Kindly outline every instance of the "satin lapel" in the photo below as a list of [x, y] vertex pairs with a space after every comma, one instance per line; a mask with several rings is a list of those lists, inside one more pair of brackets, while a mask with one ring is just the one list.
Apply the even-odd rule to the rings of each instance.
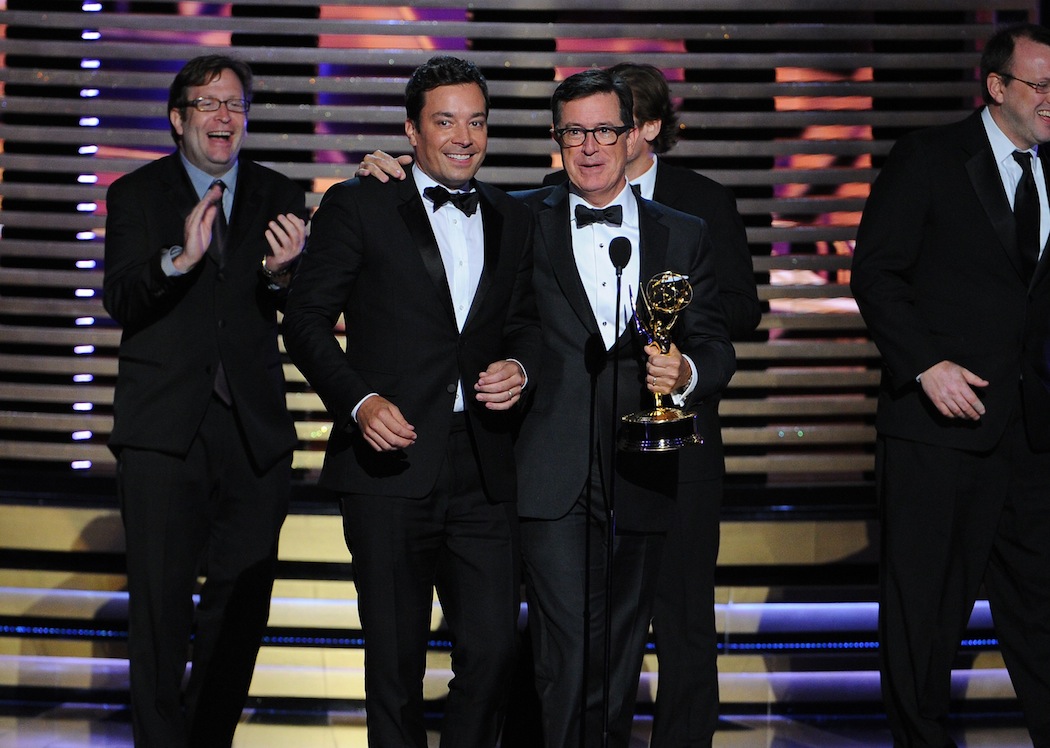
[[667, 270], [682, 273], [687, 273], [689, 269], [667, 267], [669, 231], [650, 201], [639, 199], [640, 257], [640, 275], [639, 282], [643, 287], [653, 277]]
[[493, 204], [489, 198], [488, 187], [480, 183], [475, 184], [480, 196], [479, 207], [483, 223], [484, 245], [484, 263], [477, 287], [463, 327], [469, 325], [489, 288], [497, 270], [500, 257], [500, 249], [504, 242], [512, 242], [512, 237], [504, 237], [504, 216]]
[[[641, 297], [641, 290], [645, 288], [650, 279], [668, 270], [685, 273], [689, 268], [672, 268], [667, 266], [669, 231], [662, 221], [658, 212], [651, 202], [638, 197], [640, 246], [638, 250], [640, 254], [639, 284], [641, 289], [633, 289], [635, 312], [643, 321], [647, 319], [647, 313]], [[635, 334], [633, 320], [620, 340], [621, 345], [625, 338]]]
[[540, 244], [545, 249], [556, 280], [564, 297], [585, 327], [591, 333], [598, 333], [598, 326], [575, 262], [572, 246], [571, 227], [568, 206], [568, 190], [566, 185], [559, 185], [544, 201], [544, 208], [537, 216], [537, 231], [541, 240]]
[[[1013, 213], [1002, 185], [1002, 179], [990, 148], [985, 142], [968, 157], [965, 165], [972, 185], [984, 209], [1003, 250], [1012, 266], [1018, 274], [1022, 274], [1022, 262], [1016, 244], [1016, 228]], [[985, 138], [982, 127], [980, 135]], [[979, 118], [976, 123], [981, 127]]]
[[398, 211], [408, 230], [439, 296], [443, 307], [451, 320], [455, 325], [455, 314], [452, 299], [439, 249], [431, 226], [425, 214], [426, 207], [419, 195], [413, 180], [410, 176], [398, 184]]

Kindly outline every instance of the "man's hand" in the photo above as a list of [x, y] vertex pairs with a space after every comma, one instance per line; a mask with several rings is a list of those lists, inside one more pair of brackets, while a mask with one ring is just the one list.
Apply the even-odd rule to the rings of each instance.
[[218, 211], [222, 209], [221, 204], [222, 189], [217, 185], [213, 185], [191, 211], [184, 223], [184, 232], [183, 251], [171, 261], [178, 272], [185, 273], [192, 269], [203, 257], [208, 250], [212, 237], [212, 228]]
[[388, 182], [391, 177], [400, 180], [406, 179], [406, 167], [412, 163], [413, 157], [407, 154], [395, 158], [379, 149], [371, 154], [366, 155], [363, 159], [356, 172], [356, 176], [363, 177], [371, 176], [384, 183]]
[[946, 359], [931, 367], [921, 374], [919, 380], [923, 391], [942, 415], [949, 418], [960, 418], [968, 420], [978, 420], [986, 412], [985, 407], [973, 387], [982, 388], [988, 386], [988, 382], [970, 371]]
[[647, 345], [644, 349], [648, 357], [646, 369], [647, 373], [646, 382], [647, 389], [655, 394], [668, 395], [683, 388], [689, 383], [692, 373], [690, 365], [673, 343], [666, 354], [661, 353], [659, 347], [654, 343]]
[[507, 410], [516, 404], [520, 399], [525, 380], [524, 372], [517, 362], [506, 360], [502, 360], [490, 364], [486, 370], [480, 374], [477, 382], [474, 386], [476, 393], [476, 399], [491, 410]]
[[287, 272], [295, 260], [301, 253], [305, 245], [306, 235], [306, 225], [302, 218], [292, 213], [278, 215], [276, 219], [269, 221], [265, 237], [272, 253], [263, 258], [267, 269], [276, 276]]
[[381, 396], [373, 395], [364, 400], [358, 409], [356, 419], [363, 436], [370, 446], [378, 452], [394, 451], [410, 447], [416, 441], [416, 434], [413, 426], [406, 421], [397, 406]]

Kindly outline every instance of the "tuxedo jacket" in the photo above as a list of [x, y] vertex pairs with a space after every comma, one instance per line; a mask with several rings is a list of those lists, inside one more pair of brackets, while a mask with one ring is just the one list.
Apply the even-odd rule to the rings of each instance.
[[[719, 299], [731, 339], [739, 339], [752, 334], [761, 319], [762, 308], [758, 298], [752, 260], [743, 221], [736, 207], [735, 197], [729, 189], [717, 182], [692, 170], [673, 165], [661, 158], [657, 162], [653, 201], [704, 220], [708, 230]], [[702, 450], [689, 450], [688, 459], [681, 460], [681, 477], [685, 480], [699, 480], [720, 477], [724, 472], [724, 454], [718, 411], [718, 395], [707, 398], [706, 405], [711, 406], [711, 421]], [[544, 184], [558, 184], [567, 181], [566, 173], [561, 171], [547, 175]]]
[[[491, 362], [511, 358], [520, 361], [531, 378], [536, 365], [539, 334], [531, 283], [533, 222], [528, 210], [498, 189], [477, 183], [485, 239], [483, 272], [462, 332], [458, 329], [442, 260], [423, 202], [411, 177], [403, 181], [351, 180], [330, 187], [314, 217], [308, 247], [293, 280], [284, 319], [284, 337], [289, 354], [326, 405], [334, 421], [320, 483], [338, 492], [424, 497], [433, 487], [444, 459], [458, 381], [463, 383], [466, 412], [486, 490], [492, 501], [514, 500], [516, 483], [510, 432], [519, 413], [487, 410], [475, 400], [472, 385]], [[352, 416], [353, 407], [371, 392], [392, 401], [416, 430], [417, 442], [402, 451], [379, 453], [365, 442]], [[341, 350], [332, 331], [341, 313], [345, 321], [346, 351]]]
[[[517, 445], [520, 474], [519, 515], [553, 520], [565, 515], [581, 495], [588, 477], [591, 399], [594, 395], [595, 431], [605, 472], [616, 469], [615, 503], [618, 526], [628, 530], [663, 530], [677, 484], [679, 453], [704, 446], [688, 447], [679, 452], [653, 453], [616, 452], [613, 442], [614, 417], [652, 408], [655, 400], [645, 387], [645, 343], [633, 329], [627, 329], [610, 352], [606, 350], [574, 260], [571, 239], [568, 187], [563, 184], [519, 194], [536, 215], [535, 265], [534, 280], [544, 342], [537, 383], [530, 394]], [[640, 283], [668, 269], [686, 275], [693, 287], [693, 298], [672, 329], [674, 343], [695, 362], [699, 379], [685, 406], [699, 413], [702, 434], [709, 439], [717, 428], [714, 404], [735, 370], [735, 357], [719, 302], [707, 229], [701, 220], [639, 198], [640, 242]], [[613, 367], [619, 368], [617, 402], [613, 405], [611, 384]]]
[[268, 221], [285, 212], [306, 217], [304, 190], [283, 175], [241, 158], [223, 268], [210, 252], [187, 275], [167, 277], [161, 267], [161, 250], [184, 243], [184, 220], [199, 200], [176, 152], [144, 166], [114, 182], [108, 192], [103, 292], [106, 311], [123, 327], [110, 444], [115, 452], [126, 446], [179, 455], [186, 455], [212, 395], [217, 367], [222, 362], [247, 445], [257, 468], [266, 469], [290, 452], [296, 444], [294, 425], [286, 407], [285, 384], [277, 340], [277, 310], [283, 295], [270, 289], [259, 268], [269, 248], [264, 236]]
[[[1016, 245], [1013, 214], [978, 111], [963, 121], [910, 134], [896, 143], [870, 193], [858, 232], [850, 286], [884, 362], [876, 425], [881, 434], [957, 449], [986, 450], [995, 445], [1005, 429], [1021, 387], [1025, 423], [1032, 446], [1050, 450], [1050, 394], [1046, 386], [1047, 327], [1050, 316], [1050, 253], [1045, 251], [1030, 282], [1023, 275]], [[977, 391], [988, 411], [977, 422], [942, 418], [922, 391], [915, 376], [942, 360], [951, 360], [990, 382]], [[1045, 165], [1048, 149], [1042, 148], [1039, 154]]]

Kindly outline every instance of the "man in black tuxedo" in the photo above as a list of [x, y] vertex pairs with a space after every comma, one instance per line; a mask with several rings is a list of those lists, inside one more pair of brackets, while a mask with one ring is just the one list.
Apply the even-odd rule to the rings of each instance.
[[[136, 745], [177, 748], [230, 745], [248, 690], [269, 609], [279, 532], [287, 511], [294, 426], [286, 409], [283, 371], [277, 344], [276, 310], [282, 302], [290, 270], [305, 242], [305, 192], [285, 177], [238, 156], [246, 130], [253, 75], [245, 63], [227, 57], [207, 56], [189, 60], [170, 86], [168, 112], [177, 151], [117, 180], [108, 191], [103, 304], [112, 318], [123, 326], [110, 446], [118, 457], [118, 491], [126, 536], [129, 603], [129, 649], [133, 727]], [[194, 617], [192, 598], [199, 574], [204, 576], [194, 633], [192, 670], [183, 705], [181, 689]]]
[[[341, 494], [345, 535], [353, 560], [366, 652], [366, 705], [369, 745], [378, 748], [425, 748], [422, 683], [435, 586], [453, 639], [453, 677], [446, 705], [441, 745], [466, 748], [495, 745], [516, 648], [520, 576], [515, 498], [517, 493], [512, 441], [519, 401], [538, 360], [539, 329], [531, 283], [533, 220], [525, 206], [473, 177], [485, 156], [489, 103], [486, 82], [472, 62], [438, 56], [414, 71], [406, 89], [406, 132], [417, 162], [405, 181], [351, 180], [330, 188], [316, 213], [309, 245], [293, 284], [284, 323], [288, 351], [335, 418], [320, 484]], [[346, 327], [346, 352], [342, 351], [331, 330], [342, 313]]]
[[[611, 606], [611, 668], [608, 674], [608, 745], [627, 746], [664, 536], [675, 510], [680, 461], [699, 446], [666, 453], [618, 452], [612, 438], [615, 417], [653, 407], [653, 393], [661, 393], [699, 414], [702, 435], [717, 438], [716, 402], [735, 369], [735, 358], [719, 303], [709, 233], [704, 222], [636, 196], [625, 178], [626, 162], [637, 137], [631, 91], [625, 81], [602, 70], [588, 70], [563, 80], [552, 97], [553, 135], [558, 142], [570, 182], [520, 194], [537, 216], [535, 283], [544, 341], [540, 376], [530, 398], [517, 445], [520, 470], [519, 510], [535, 669], [546, 746], [571, 746], [600, 744], [603, 730], [604, 605]], [[665, 269], [688, 276], [694, 297], [672, 328], [674, 343], [666, 355], [643, 341], [629, 321], [641, 286]], [[609, 255], [610, 242], [623, 236], [634, 249], [623, 271], [621, 307], [615, 305], [616, 276]], [[612, 562], [613, 597], [606, 601], [606, 540], [611, 516], [615, 522]], [[611, 380], [618, 369], [619, 388], [614, 403]]]
[[[714, 577], [719, 545], [719, 524], [723, 490], [724, 456], [717, 411], [718, 399], [715, 395], [705, 401], [706, 430], [703, 448], [688, 451], [680, 461], [681, 481], [665, 543], [654, 607], [653, 625], [659, 654], [659, 682], [651, 743], [654, 748], [710, 746], [718, 721], [717, 639], [714, 610]], [[634, 121], [639, 133], [628, 153], [625, 176], [645, 198], [703, 219], [710, 233], [719, 300], [732, 339], [741, 339], [753, 332], [762, 315], [745, 229], [732, 192], [721, 184], [690, 169], [674, 165], [661, 158], [678, 142], [678, 121], [666, 79], [656, 66], [625, 61], [608, 69], [628, 83], [634, 98]], [[557, 184], [567, 179], [565, 171], [547, 175], [544, 184]]]
[[1030, 25], [1002, 29], [987, 42], [980, 61], [985, 107], [961, 122], [910, 134], [896, 143], [871, 191], [859, 229], [852, 273], [852, 289], [884, 362], [877, 417], [877, 475], [882, 514], [880, 638], [884, 698], [896, 746], [954, 746], [947, 731], [952, 663], [980, 586], [985, 584], [1004, 658], [1036, 746], [1050, 746], [1050, 511], [1046, 510], [1050, 474], [1050, 392], [1047, 388], [1047, 320], [1050, 316], [1050, 269], [1045, 248], [1050, 227], [1050, 209], [1046, 200], [1050, 97], [1050, 30]]

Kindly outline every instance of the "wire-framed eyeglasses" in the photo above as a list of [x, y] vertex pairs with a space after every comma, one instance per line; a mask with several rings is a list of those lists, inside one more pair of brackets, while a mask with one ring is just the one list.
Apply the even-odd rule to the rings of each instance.
[[552, 128], [551, 132], [555, 140], [563, 147], [577, 147], [583, 145], [588, 134], [591, 134], [599, 145], [610, 146], [616, 143], [621, 135], [633, 129], [633, 125], [622, 125], [620, 126], [601, 126], [590, 129], [572, 126], [563, 128]]
[[1044, 80], [1036, 83], [1021, 79], [1006, 73], [997, 73], [1001, 78], [1010, 79], [1025, 84], [1041, 95], [1044, 95], [1050, 92], [1050, 81]]
[[232, 113], [243, 114], [249, 111], [251, 102], [245, 99], [241, 98], [221, 100], [211, 97], [198, 97], [196, 99], [184, 102], [183, 106], [194, 107], [197, 111], [205, 113], [219, 110], [222, 105], [225, 105], [228, 111]]

